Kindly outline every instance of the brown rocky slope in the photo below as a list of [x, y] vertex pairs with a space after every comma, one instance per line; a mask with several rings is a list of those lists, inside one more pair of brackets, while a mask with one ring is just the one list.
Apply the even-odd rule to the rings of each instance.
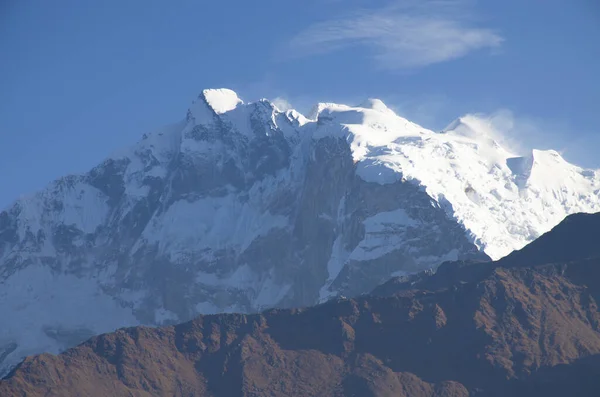
[[600, 396], [600, 316], [597, 303], [600, 299], [600, 215], [573, 215], [549, 233], [519, 252], [495, 263], [449, 263], [442, 265], [436, 274], [393, 280], [376, 289], [372, 295], [349, 299], [340, 299], [309, 309], [272, 310], [256, 315], [229, 314], [206, 316], [174, 327], [154, 328], [136, 327], [98, 336], [58, 356], [45, 354], [28, 358], [0, 382], [0, 396], [359, 396], [457, 396]]

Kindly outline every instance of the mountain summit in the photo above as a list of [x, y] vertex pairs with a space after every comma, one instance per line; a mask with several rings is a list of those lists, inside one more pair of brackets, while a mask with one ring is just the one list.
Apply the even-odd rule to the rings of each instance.
[[29, 354], [60, 351], [93, 335], [125, 326], [170, 324], [188, 320], [200, 314], [223, 312], [255, 312], [267, 307], [307, 306], [338, 295], [355, 296], [369, 291], [392, 276], [418, 272], [449, 260], [495, 260], [531, 242], [573, 212], [600, 212], [600, 173], [570, 165], [554, 151], [535, 151], [528, 157], [518, 157], [482, 134], [458, 131], [464, 123], [440, 134], [430, 131], [394, 114], [382, 101], [372, 99], [358, 107], [327, 103], [317, 105], [310, 119], [292, 110], [282, 112], [267, 99], [245, 104], [232, 90], [204, 90], [181, 121], [145, 136], [135, 146], [112, 156], [86, 174], [63, 177], [32, 196], [19, 200], [0, 214], [0, 315], [6, 320], [0, 327], [0, 367], [7, 369]]

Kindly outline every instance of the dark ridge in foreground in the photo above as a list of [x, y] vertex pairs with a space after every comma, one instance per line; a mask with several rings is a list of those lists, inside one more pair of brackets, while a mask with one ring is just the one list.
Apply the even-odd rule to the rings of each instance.
[[350, 299], [341, 299], [308, 309], [272, 310], [256, 315], [227, 314], [201, 317], [181, 325], [162, 328], [134, 327], [96, 337], [58, 356], [46, 354], [27, 358], [0, 383], [0, 396], [395, 396], [426, 397], [499, 396], [564, 396], [597, 397], [600, 393], [600, 316], [597, 303], [600, 297], [600, 246], [597, 242], [600, 229], [600, 215], [578, 216], [572, 217], [526, 248], [500, 261], [492, 263], [446, 263], [433, 275], [422, 275], [405, 280], [393, 280], [375, 290], [373, 295]]

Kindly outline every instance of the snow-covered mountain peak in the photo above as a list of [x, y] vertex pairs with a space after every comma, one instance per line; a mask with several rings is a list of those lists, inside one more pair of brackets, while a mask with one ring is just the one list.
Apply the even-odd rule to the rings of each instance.
[[290, 109], [285, 112], [286, 116], [291, 123], [298, 127], [300, 127], [308, 123], [310, 120], [302, 114], [297, 111], [293, 109]]
[[365, 101], [359, 105], [359, 107], [367, 109], [375, 110], [383, 113], [394, 114], [395, 114], [382, 100], [374, 98], [370, 98]]
[[356, 173], [364, 180], [385, 185], [396, 183], [401, 180], [413, 181], [424, 188], [430, 196], [440, 203], [446, 203], [448, 211], [472, 234], [478, 247], [493, 258], [498, 259], [548, 230], [547, 225], [555, 225], [568, 214], [574, 212], [591, 212], [600, 210], [600, 179], [597, 172], [582, 169], [567, 162], [555, 151], [535, 151], [529, 156], [519, 157], [499, 144], [496, 139], [501, 137], [488, 121], [472, 115], [463, 116], [438, 135], [396, 115], [340, 105], [322, 106], [319, 116], [320, 125], [315, 132], [314, 137], [335, 136], [343, 137], [349, 144], [356, 167]]
[[206, 102], [217, 114], [221, 114], [235, 109], [239, 105], [244, 103], [233, 90], [221, 88], [223, 89], [206, 89], [202, 91], [202, 96]]
[[494, 146], [498, 146], [498, 134], [490, 122], [484, 118], [469, 114], [461, 117], [455, 120], [446, 127], [441, 133], [472, 139], [481, 143], [490, 144]]
[[34, 195], [20, 200], [0, 214], [0, 317], [12, 319], [0, 329], [0, 361], [14, 365], [23, 355], [63, 349], [90, 335], [128, 325], [173, 323], [187, 320], [201, 313], [259, 310], [266, 307], [309, 305], [337, 294], [350, 295], [368, 291], [392, 275], [409, 273], [436, 266], [447, 260], [491, 257], [496, 259], [520, 248], [560, 222], [568, 213], [600, 211], [600, 174], [568, 163], [555, 151], [534, 151], [521, 158], [496, 143], [492, 126], [474, 116], [464, 116], [439, 134], [396, 115], [379, 100], [370, 100], [360, 106], [319, 103], [309, 119], [293, 109], [283, 112], [266, 99], [244, 104], [234, 91], [206, 89], [190, 107], [186, 119], [145, 136], [132, 148], [114, 155], [85, 174], [61, 178]]
[[212, 123], [215, 117], [231, 111], [244, 103], [233, 90], [227, 89], [204, 89], [188, 110], [187, 119], [192, 121], [197, 125]]
[[[351, 106], [342, 104], [327, 102], [319, 103], [314, 106], [310, 112], [308, 118], [311, 120], [318, 120], [322, 116], [326, 119], [331, 119], [332, 114], [346, 113], [349, 112], [364, 114], [364, 113], [375, 112], [389, 116], [397, 116], [384, 102], [379, 99], [369, 98], [359, 105], [357, 106]], [[355, 119], [353, 122], [357, 123]]]
[[351, 108], [346, 105], [340, 105], [335, 103], [327, 102], [320, 102], [313, 106], [313, 107], [307, 116], [308, 119], [316, 122], [323, 111], [327, 110], [331, 111], [336, 109], [341, 110]]
[[572, 190], [571, 189], [593, 191], [595, 185], [597, 185], [599, 180], [598, 171], [583, 169], [566, 161], [559, 152], [552, 150], [540, 150], [534, 149], [527, 156], [517, 157], [507, 159], [507, 165], [516, 177], [518, 187], [522, 188], [527, 184], [531, 189], [538, 190], [542, 189], [556, 192]]
[[550, 149], [546, 150], [533, 149], [531, 154], [533, 161], [535, 165], [552, 166], [569, 167], [573, 166], [565, 160], [559, 152], [555, 150]]
[[[531, 170], [528, 182], [533, 189], [550, 192], [564, 197], [568, 192], [576, 191], [585, 192], [593, 192], [598, 193], [600, 178], [598, 171], [584, 169], [578, 166], [569, 163], [562, 157], [560, 153], [554, 150], [533, 150], [531, 156]], [[576, 205], [576, 200], [570, 199], [571, 205]], [[581, 196], [579, 200], [584, 199]]]

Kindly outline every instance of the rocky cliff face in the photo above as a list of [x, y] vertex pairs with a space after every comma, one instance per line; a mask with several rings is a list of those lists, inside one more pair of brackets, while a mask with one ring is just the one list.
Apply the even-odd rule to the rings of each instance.
[[44, 352], [56, 353], [93, 335], [124, 326], [174, 324], [204, 313], [233, 312], [256, 312], [268, 307], [290, 307], [311, 305], [338, 295], [353, 296], [366, 292], [395, 275], [414, 273], [448, 260], [482, 260], [500, 257], [536, 238], [571, 212], [600, 210], [598, 172], [581, 169], [565, 162], [556, 152], [537, 152], [519, 158], [502, 148], [472, 118], [462, 118], [442, 133], [434, 133], [399, 117], [375, 99], [357, 107], [320, 103], [312, 120], [294, 111], [282, 112], [266, 100], [245, 104], [230, 90], [205, 90], [189, 109], [185, 120], [150, 134], [129, 150], [115, 154], [88, 173], [59, 179], [37, 194], [19, 200], [0, 214], [0, 315], [7, 320], [0, 327], [0, 367], [5, 370], [26, 355]]
[[[585, 240], [588, 232], [600, 233], [600, 216], [574, 217], [539, 241], [554, 241], [569, 230], [570, 240], [559, 240], [563, 258], [548, 265], [539, 254], [558, 247], [531, 245], [515, 256], [493, 263], [448, 262], [435, 274], [422, 273], [409, 278], [397, 278], [378, 288], [372, 295], [351, 299], [339, 298], [309, 309], [274, 309], [256, 315], [226, 314], [203, 316], [185, 324], [154, 329], [142, 327], [130, 328], [97, 337], [58, 356], [44, 355], [28, 358], [0, 383], [0, 394], [4, 396], [131, 396], [167, 395], [172, 396], [407, 396], [415, 397], [484, 396], [548, 397], [573, 395], [584, 397], [597, 396], [600, 389], [600, 315], [597, 302], [600, 298], [600, 245], [596, 244], [583, 255], [572, 242]], [[579, 226], [588, 226], [584, 233]]]

